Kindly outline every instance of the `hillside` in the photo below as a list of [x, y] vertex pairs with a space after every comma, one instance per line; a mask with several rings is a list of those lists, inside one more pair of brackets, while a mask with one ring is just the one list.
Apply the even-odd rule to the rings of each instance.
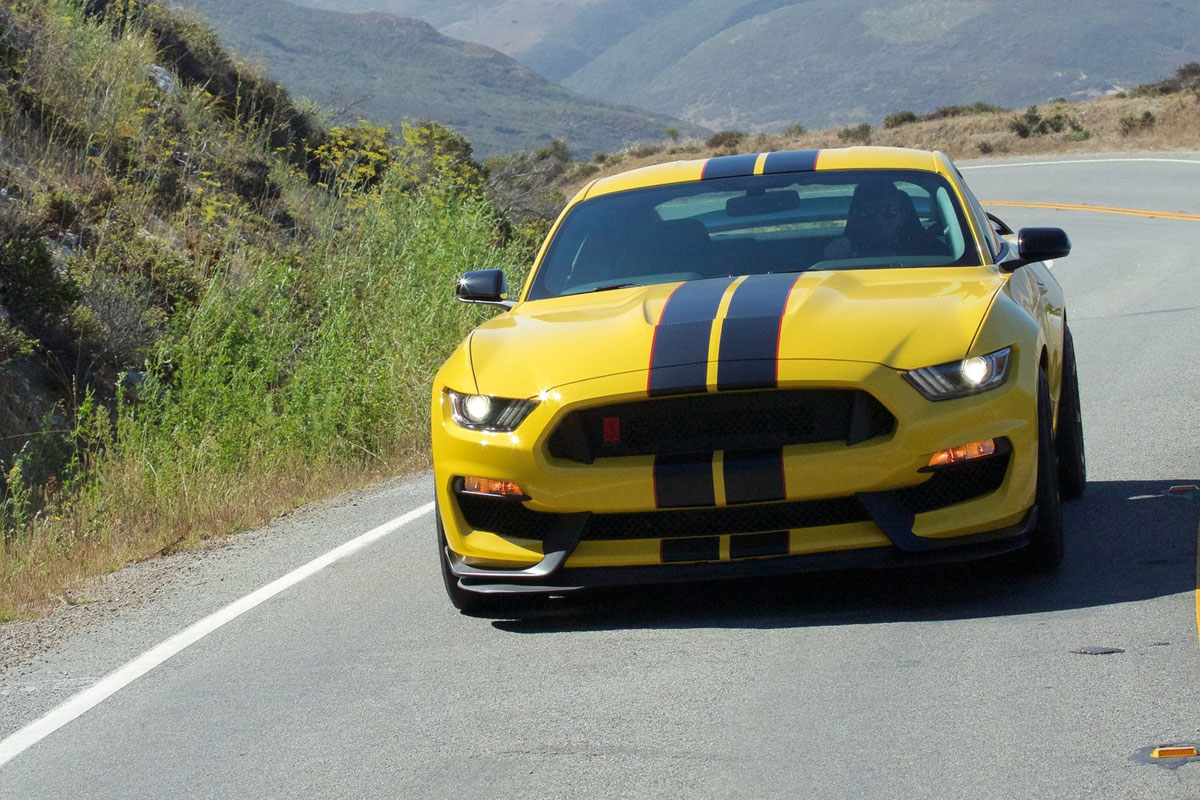
[[1153, 79], [1200, 55], [1200, 5], [1182, 0], [1135, 4], [1117, 0], [1066, 0], [1051, 5], [1038, 0], [665, 0], [651, 4], [603, 0], [566, 4], [532, 0], [302, 0], [310, 4], [342, 8], [379, 8], [426, 18], [443, 31], [500, 48], [554, 80], [584, 94], [678, 116], [713, 129], [781, 130], [794, 122], [814, 127], [881, 121], [886, 114], [903, 109], [925, 112], [946, 104], [964, 104], [982, 100], [1015, 108], [1057, 97], [1082, 98]]
[[503, 267], [518, 281], [526, 252], [483, 191], [484, 174], [464, 139], [435, 122], [389, 130], [371, 123], [326, 127], [319, 112], [294, 101], [285, 89], [228, 56], [207, 27], [147, 0], [0, 0], [0, 622], [56, 605], [81, 579], [260, 523], [303, 502], [421, 464], [428, 447], [428, 385], [437, 366], [481, 316], [455, 302], [451, 288], [461, 272], [482, 265]]
[[554, 137], [581, 154], [616, 149], [639, 140], [660, 138], [668, 127], [695, 133], [702, 131], [679, 120], [586, 98], [551, 82], [511, 58], [489, 48], [448, 38], [423, 21], [378, 13], [350, 14], [300, 7], [284, 0], [188, 0], [214, 27], [222, 41], [247, 57], [261, 61], [270, 73], [296, 93], [312, 98], [344, 120], [361, 116], [382, 123], [430, 119], [447, 124], [468, 138], [479, 155], [488, 156], [542, 147]]

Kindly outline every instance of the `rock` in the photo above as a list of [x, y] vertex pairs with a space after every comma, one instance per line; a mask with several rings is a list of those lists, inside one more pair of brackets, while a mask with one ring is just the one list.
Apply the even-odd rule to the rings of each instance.
[[169, 95], [173, 95], [177, 93], [178, 89], [176, 78], [170, 71], [158, 65], [148, 65], [146, 70], [160, 91]]

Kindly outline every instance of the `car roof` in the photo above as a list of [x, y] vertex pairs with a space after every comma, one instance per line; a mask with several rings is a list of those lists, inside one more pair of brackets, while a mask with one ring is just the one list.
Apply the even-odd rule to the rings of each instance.
[[742, 154], [656, 164], [598, 179], [585, 188], [576, 201], [611, 193], [656, 186], [697, 181], [719, 177], [730, 177], [772, 173], [858, 169], [905, 169], [935, 172], [948, 175], [953, 169], [946, 157], [939, 152], [889, 147], [853, 147], [849, 148]]

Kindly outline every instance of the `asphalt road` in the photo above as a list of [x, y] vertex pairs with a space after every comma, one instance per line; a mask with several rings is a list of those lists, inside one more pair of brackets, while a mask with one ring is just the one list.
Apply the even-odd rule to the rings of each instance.
[[[528, 621], [493, 621], [461, 617], [445, 602], [435, 562], [428, 514], [263, 602], [159, 665], [0, 766], [0, 798], [533, 797], [1200, 798], [1200, 759], [1152, 763], [1145, 755], [1154, 744], [1200, 741], [1197, 578], [1200, 496], [1167, 496], [1166, 488], [1200, 480], [1200, 222], [1005, 206], [998, 214], [1012, 225], [1056, 224], [1069, 230], [1075, 252], [1053, 268], [1064, 286], [1079, 357], [1090, 480], [1084, 499], [1065, 508], [1067, 560], [1054, 576], [1029, 576], [987, 564], [876, 574], [841, 574], [762, 583], [611, 594]], [[428, 502], [428, 476], [418, 476], [297, 515], [204, 556], [185, 557], [156, 594], [72, 636], [0, 677], [0, 739], [194, 622], [355, 536]], [[1121, 161], [977, 169], [965, 174], [982, 200], [1079, 203], [1200, 214], [1200, 156], [1191, 164]]]

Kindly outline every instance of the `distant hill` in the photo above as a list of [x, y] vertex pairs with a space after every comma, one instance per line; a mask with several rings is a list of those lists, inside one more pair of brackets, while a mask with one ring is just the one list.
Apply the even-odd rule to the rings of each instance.
[[329, 8], [380, 9], [423, 17], [443, 31], [501, 49], [543, 74], [581, 93], [682, 117], [711, 128], [777, 130], [795, 122], [815, 127], [877, 121], [896, 110], [929, 111], [938, 106], [978, 101], [1019, 107], [1057, 97], [1082, 98], [1153, 79], [1200, 55], [1200, 4], [1192, 0], [1058, 0], [741, 0], [581, 0], [569, 4], [547, 0], [297, 0]]
[[429, 118], [450, 125], [467, 137], [480, 157], [538, 148], [554, 138], [564, 140], [571, 150], [587, 157], [595, 151], [611, 151], [641, 140], [660, 140], [668, 127], [699, 136], [707, 131], [674, 118], [616, 106], [580, 96], [551, 82], [515, 60], [485, 46], [448, 38], [423, 21], [381, 13], [350, 14], [298, 6], [284, 0], [190, 0], [175, 4], [192, 6], [208, 20], [224, 42], [246, 57], [263, 61], [269, 72], [297, 94], [305, 95], [351, 119], [360, 116], [382, 123]]

